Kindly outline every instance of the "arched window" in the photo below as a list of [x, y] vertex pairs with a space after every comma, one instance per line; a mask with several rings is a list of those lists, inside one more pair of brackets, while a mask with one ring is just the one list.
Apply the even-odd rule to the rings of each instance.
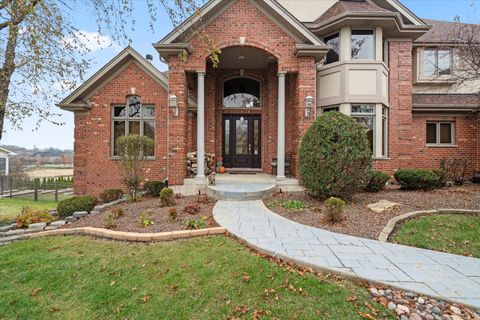
[[253, 79], [247, 78], [233, 78], [235, 79], [228, 80], [224, 82], [224, 89], [223, 104], [224, 108], [260, 108], [260, 82]]

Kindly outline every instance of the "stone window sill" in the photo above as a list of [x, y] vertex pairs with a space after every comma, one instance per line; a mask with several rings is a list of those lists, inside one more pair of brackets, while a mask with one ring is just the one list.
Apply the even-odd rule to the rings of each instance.
[[424, 146], [431, 148], [456, 148], [459, 146], [455, 144], [427, 144]]

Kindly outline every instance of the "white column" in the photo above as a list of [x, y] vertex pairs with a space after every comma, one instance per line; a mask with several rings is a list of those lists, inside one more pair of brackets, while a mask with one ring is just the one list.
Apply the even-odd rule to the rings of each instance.
[[375, 113], [375, 127], [374, 152], [373, 156], [374, 158], [378, 158], [382, 157], [382, 153], [383, 123], [382, 113], [383, 109], [383, 105], [381, 104], [376, 104]]
[[278, 124], [277, 147], [277, 180], [281, 180], [285, 179], [285, 86], [286, 72], [279, 72], [278, 75]]
[[197, 94], [197, 174], [196, 179], [205, 179], [205, 139], [204, 128], [205, 124], [204, 117], [205, 110], [204, 99], [204, 88], [205, 72], [197, 72], [198, 79]]
[[351, 60], [351, 28], [349, 27], [342, 27], [340, 33], [340, 61], [346, 61]]
[[376, 27], [375, 32], [375, 57], [376, 61], [383, 61], [383, 31], [381, 27]]

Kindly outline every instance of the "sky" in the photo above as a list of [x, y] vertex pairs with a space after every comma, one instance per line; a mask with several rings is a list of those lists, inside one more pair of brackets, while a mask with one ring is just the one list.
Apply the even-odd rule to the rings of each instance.
[[[31, 148], [35, 146], [39, 148], [54, 147], [65, 149], [73, 149], [74, 134], [73, 113], [62, 111], [53, 106], [53, 109], [61, 114], [59, 118], [63, 125], [59, 126], [43, 121], [38, 129], [36, 129], [37, 118], [34, 117], [24, 120], [21, 130], [13, 128], [7, 120], [4, 135], [0, 143], [4, 145], [16, 145]], [[154, 25], [154, 33], [148, 26], [150, 19], [143, 0], [134, 0], [135, 8], [136, 30], [128, 33], [132, 41], [131, 46], [143, 55], [150, 54], [154, 55], [154, 65], [162, 71], [167, 69], [166, 65], [160, 62], [158, 55], [151, 44], [158, 41], [173, 29], [172, 23], [163, 11], [159, 9], [159, 16]], [[478, 22], [479, 11], [474, 11], [474, 9], [480, 10], [480, 0], [402, 0], [400, 1], [419, 17], [424, 18], [453, 21], [457, 15], [465, 22]], [[126, 44], [116, 43], [107, 35], [98, 35], [95, 21], [91, 14], [83, 8], [76, 8], [76, 25], [87, 37], [86, 41], [92, 50], [91, 56], [95, 62], [87, 74], [87, 78], [93, 74], [117, 54], [121, 51]], [[100, 44], [96, 41], [100, 37]], [[66, 97], [69, 92], [65, 92]], [[52, 105], [59, 102], [55, 101]]]

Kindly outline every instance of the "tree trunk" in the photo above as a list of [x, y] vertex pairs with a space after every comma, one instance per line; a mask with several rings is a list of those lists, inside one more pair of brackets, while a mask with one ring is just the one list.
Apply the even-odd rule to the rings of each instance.
[[15, 58], [18, 35], [19, 30], [18, 25], [10, 25], [8, 31], [8, 40], [5, 52], [5, 59], [2, 66], [0, 70], [0, 142], [3, 136], [4, 126], [4, 122], [6, 107], [8, 99], [9, 93], [9, 88], [12, 76], [15, 70]]

